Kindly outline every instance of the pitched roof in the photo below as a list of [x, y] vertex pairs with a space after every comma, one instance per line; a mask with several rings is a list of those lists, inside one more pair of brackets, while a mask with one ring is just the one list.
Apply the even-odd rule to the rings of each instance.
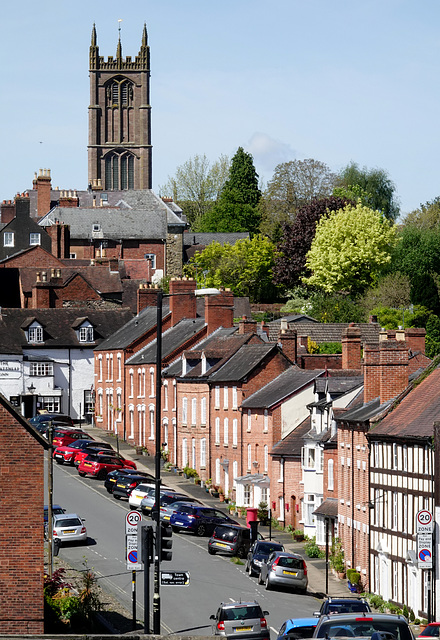
[[315, 515], [320, 515], [332, 517], [338, 517], [338, 500], [335, 498], [326, 498], [317, 508], [313, 513]]
[[238, 381], [247, 376], [267, 357], [269, 353], [277, 351], [277, 347], [272, 344], [262, 343], [260, 344], [250, 344], [244, 345], [235, 353], [216, 371], [210, 377], [211, 382], [221, 382]]
[[44, 327], [44, 341], [40, 343], [32, 343], [32, 349], [43, 349], [59, 347], [66, 348], [84, 348], [84, 344], [79, 342], [75, 327], [79, 318], [88, 319], [94, 328], [95, 341], [87, 346], [91, 348], [100, 343], [113, 333], [116, 329], [125, 324], [132, 316], [131, 312], [127, 309], [109, 310], [100, 310], [84, 308], [33, 309], [2, 308], [0, 318], [0, 352], [5, 353], [21, 353], [23, 348], [30, 348], [24, 330], [35, 320]]
[[[62, 266], [61, 271], [62, 285], [68, 283], [76, 274], [80, 274], [91, 287], [101, 294], [120, 293], [122, 292], [121, 278], [118, 272], [111, 272], [107, 266], [96, 265], [91, 267], [89, 262], [89, 266], [79, 266], [74, 268]], [[35, 284], [37, 279], [37, 272], [41, 272], [42, 268], [32, 267], [20, 267], [19, 270], [21, 286], [24, 292], [30, 292]]]
[[[125, 324], [115, 331], [104, 341], [97, 347], [96, 351], [123, 349], [130, 345], [148, 331], [152, 330], [156, 326], [157, 320], [157, 308], [155, 307], [147, 307], [141, 311], [138, 315], [129, 319]], [[164, 305], [162, 317], [165, 317], [169, 312], [168, 306]]]
[[315, 388], [318, 393], [325, 393], [326, 391], [331, 394], [344, 394], [364, 384], [363, 376], [358, 376], [336, 377], [329, 376], [329, 377], [316, 379]]
[[324, 374], [324, 370], [304, 370], [293, 365], [262, 388], [243, 401], [242, 406], [244, 409], [255, 408], [267, 408], [272, 407], [310, 383], [315, 379]]
[[440, 368], [435, 368], [423, 381], [410, 391], [392, 411], [371, 429], [368, 438], [383, 437], [389, 437], [406, 439], [411, 438], [430, 438], [433, 434], [433, 422], [440, 419]]
[[301, 458], [301, 450], [304, 444], [304, 439], [311, 427], [311, 419], [309, 415], [304, 421], [300, 424], [283, 439], [275, 444], [269, 455], [276, 457], [280, 456], [282, 457]]
[[[294, 323], [289, 323], [289, 329], [293, 329], [297, 331], [298, 335], [306, 335], [319, 344], [323, 342], [341, 342], [342, 338], [343, 332], [349, 325], [349, 323], [329, 323], [301, 322], [299, 325]], [[377, 323], [357, 323], [356, 326], [361, 330], [361, 343], [375, 344], [379, 342], [379, 337], [380, 325]], [[269, 339], [274, 341], [278, 339], [281, 322], [280, 318], [269, 323]]]
[[[205, 325], [204, 319], [183, 319], [164, 333], [162, 337], [162, 358], [169, 356], [188, 341], [192, 337], [201, 331]], [[156, 339], [137, 352], [127, 360], [127, 364], [133, 365], [148, 364], [155, 364], [156, 360], [156, 355], [157, 341]]]
[[390, 400], [380, 405], [380, 398], [376, 398], [366, 403], [349, 410], [339, 417], [338, 420], [345, 422], [353, 422], [357, 423], [366, 422], [375, 418], [385, 411], [392, 404], [393, 400]]

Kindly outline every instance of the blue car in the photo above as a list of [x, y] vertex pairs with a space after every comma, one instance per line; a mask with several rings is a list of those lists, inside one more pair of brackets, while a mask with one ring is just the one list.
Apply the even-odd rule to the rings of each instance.
[[237, 522], [219, 510], [209, 507], [196, 505], [183, 502], [179, 504], [178, 510], [172, 514], [169, 521], [174, 533], [184, 529], [200, 536], [210, 535], [218, 524], [238, 524]]
[[319, 619], [315, 616], [310, 618], [294, 618], [286, 620], [281, 626], [278, 635], [277, 640], [301, 640], [305, 638], [312, 638], [314, 631]]
[[[52, 509], [52, 516], [64, 514], [65, 513], [65, 509], [63, 509], [60, 505], [56, 504], [53, 504]], [[44, 505], [44, 523], [48, 523], [48, 505]]]

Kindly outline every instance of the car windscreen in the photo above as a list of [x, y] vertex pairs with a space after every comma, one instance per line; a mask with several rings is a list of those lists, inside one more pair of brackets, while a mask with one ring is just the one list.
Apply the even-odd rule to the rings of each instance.
[[259, 618], [263, 617], [261, 608], [257, 605], [253, 605], [249, 606], [237, 607], [230, 608], [226, 608], [221, 611], [220, 620], [235, 620], [252, 619]]
[[59, 519], [55, 522], [54, 526], [64, 528], [78, 526], [82, 524], [82, 521], [78, 518], [65, 518], [63, 519]]
[[334, 620], [324, 621], [319, 627], [316, 637], [330, 638], [341, 637], [347, 637], [351, 638], [360, 636], [372, 638], [372, 640], [382, 640], [381, 633], [387, 634], [387, 640], [411, 640], [411, 634], [407, 624], [402, 620], [391, 620], [387, 621], [375, 620], [372, 618], [358, 619], [348, 622], [338, 621], [339, 616], [335, 616]]
[[439, 625], [428, 625], [423, 631], [420, 636], [427, 637], [439, 637], [440, 627]]

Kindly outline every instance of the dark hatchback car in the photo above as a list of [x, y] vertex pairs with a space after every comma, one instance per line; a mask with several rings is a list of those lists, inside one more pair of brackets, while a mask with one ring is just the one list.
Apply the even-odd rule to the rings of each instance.
[[333, 598], [335, 597], [330, 597], [324, 600], [319, 611], [314, 612], [314, 616], [318, 616], [330, 614], [350, 613], [365, 612], [370, 612], [371, 610], [369, 603], [363, 598], [345, 597]]
[[117, 482], [119, 478], [130, 476], [142, 476], [144, 482], [149, 480], [154, 481], [154, 476], [146, 472], [139, 471], [135, 469], [131, 468], [120, 468], [122, 469], [117, 469], [108, 473], [104, 482], [104, 485], [108, 493], [112, 493]]
[[222, 524], [233, 524], [238, 525], [238, 523], [222, 512], [214, 508], [202, 506], [182, 504], [177, 512], [172, 514], [170, 521], [173, 531], [177, 532], [181, 530], [189, 531], [199, 536], [204, 536], [212, 533], [216, 526]]
[[113, 485], [112, 493], [115, 499], [128, 499], [131, 493], [139, 484], [144, 483], [146, 479], [144, 475], [135, 474], [131, 474], [127, 475], [124, 474], [117, 477], [116, 481]]
[[278, 551], [283, 552], [284, 548], [282, 544], [270, 541], [261, 541], [259, 540], [254, 543], [248, 552], [245, 570], [251, 576], [256, 576], [259, 574], [262, 563], [266, 560], [273, 551]]
[[43, 413], [35, 416], [28, 421], [35, 426], [42, 422], [46, 422], [53, 421], [58, 423], [62, 423], [73, 427], [74, 423], [71, 417], [63, 414], [55, 413]]
[[[216, 526], [212, 534], [208, 544], [208, 553], [211, 555], [218, 553], [245, 558], [252, 544], [250, 529], [239, 525], [232, 525], [228, 524]], [[261, 534], [257, 533], [257, 538], [262, 539]]]

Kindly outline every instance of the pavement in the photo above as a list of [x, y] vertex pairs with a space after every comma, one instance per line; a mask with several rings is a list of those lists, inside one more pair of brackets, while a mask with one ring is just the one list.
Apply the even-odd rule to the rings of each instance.
[[[341, 580], [334, 575], [329, 567], [326, 581], [326, 563], [324, 558], [308, 558], [304, 551], [304, 543], [294, 541], [289, 533], [272, 527], [259, 525], [259, 530], [265, 538], [274, 540], [284, 545], [286, 551], [297, 553], [303, 556], [307, 563], [309, 582], [309, 592], [316, 597], [323, 598], [327, 596], [350, 596], [346, 580]], [[139, 470], [148, 472], [154, 475], [155, 471], [155, 457], [138, 454], [133, 446], [122, 440], [116, 438], [113, 432], [99, 429], [88, 425], [84, 425], [84, 430], [97, 440], [108, 442], [125, 457], [135, 462]], [[227, 504], [212, 496], [202, 487], [172, 471], [161, 468], [161, 476], [163, 484], [188, 494], [198, 499], [208, 506], [214, 507], [223, 511], [229, 515]], [[246, 525], [246, 519], [239, 516], [232, 516], [241, 524]], [[328, 594], [326, 590], [326, 582], [328, 582]]]

